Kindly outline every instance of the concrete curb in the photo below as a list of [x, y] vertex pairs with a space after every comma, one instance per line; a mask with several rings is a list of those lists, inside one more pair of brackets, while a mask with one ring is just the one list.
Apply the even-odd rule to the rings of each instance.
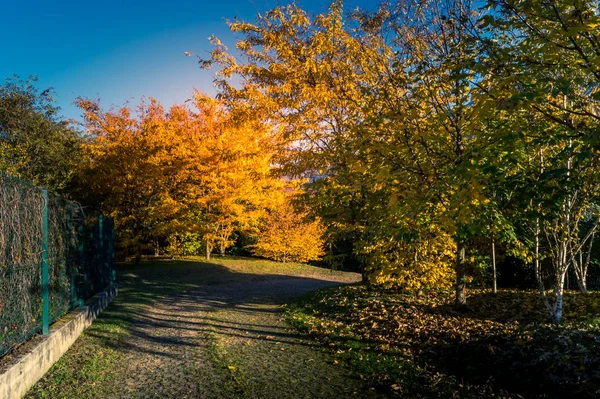
[[30, 387], [34, 385], [69, 348], [79, 336], [95, 319], [100, 313], [117, 296], [117, 284], [111, 284], [101, 293], [97, 294], [89, 300], [87, 305], [75, 309], [63, 317], [51, 327], [49, 335], [29, 352], [23, 355], [13, 365], [0, 375], [0, 398], [6, 399], [21, 398], [25, 395]]

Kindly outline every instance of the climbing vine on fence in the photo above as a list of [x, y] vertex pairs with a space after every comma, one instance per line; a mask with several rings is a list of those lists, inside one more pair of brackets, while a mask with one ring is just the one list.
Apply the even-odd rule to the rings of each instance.
[[[0, 356], [42, 330], [44, 321], [50, 323], [106, 287], [114, 278], [114, 229], [112, 220], [73, 202], [52, 194], [44, 194], [44, 190], [4, 174], [0, 174]], [[47, 235], [48, 261], [47, 289], [48, 297], [48, 313], [44, 319], [43, 282], [42, 265], [44, 249], [43, 240]], [[46, 214], [47, 222], [42, 223]], [[43, 227], [47, 226], [46, 236]]]

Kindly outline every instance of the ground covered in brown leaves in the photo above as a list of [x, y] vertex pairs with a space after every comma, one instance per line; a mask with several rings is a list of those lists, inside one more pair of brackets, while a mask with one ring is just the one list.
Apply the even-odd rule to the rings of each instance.
[[310, 333], [335, 353], [339, 362], [349, 365], [357, 375], [394, 395], [405, 397], [600, 397], [600, 293], [568, 293], [565, 302], [566, 323], [558, 327], [546, 322], [546, 314], [538, 292], [532, 291], [501, 291], [496, 296], [484, 291], [471, 292], [468, 307], [460, 312], [453, 309], [451, 293], [430, 293], [422, 296], [406, 295], [356, 285], [323, 290], [306, 297], [289, 308], [288, 320], [299, 328]]

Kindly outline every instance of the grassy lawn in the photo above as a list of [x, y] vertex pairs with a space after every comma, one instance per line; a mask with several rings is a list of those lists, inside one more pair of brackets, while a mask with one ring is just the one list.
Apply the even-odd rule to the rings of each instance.
[[117, 268], [119, 288], [119, 294], [113, 302], [81, 336], [71, 348], [29, 392], [27, 397], [36, 398], [83, 398], [118, 397], [125, 383], [123, 367], [129, 349], [125, 339], [130, 332], [129, 328], [136, 314], [144, 314], [144, 310], [166, 296], [195, 289], [203, 286], [236, 282], [250, 282], [276, 275], [286, 275], [344, 280], [349, 275], [342, 273], [304, 265], [290, 263], [286, 264], [247, 258], [219, 257], [207, 262], [200, 258], [191, 257], [186, 259], [153, 261], [143, 262], [139, 265], [119, 264]]
[[338, 362], [348, 365], [356, 375], [397, 396], [407, 397], [513, 397], [518, 394], [527, 397], [598, 397], [600, 393], [600, 293], [567, 293], [565, 309], [567, 323], [558, 327], [546, 323], [544, 309], [537, 291], [501, 291], [497, 296], [481, 291], [471, 291], [468, 310], [455, 312], [451, 305], [453, 299], [451, 293], [430, 293], [420, 297], [354, 285], [325, 289], [308, 295], [289, 307], [287, 315], [290, 323], [311, 334], [335, 355]]

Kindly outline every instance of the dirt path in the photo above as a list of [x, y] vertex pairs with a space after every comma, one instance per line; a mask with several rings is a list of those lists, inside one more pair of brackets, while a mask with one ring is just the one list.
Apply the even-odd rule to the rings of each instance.
[[133, 348], [126, 369], [128, 397], [220, 398], [317, 398], [370, 397], [377, 396], [374, 391], [366, 390], [359, 381], [347, 377], [341, 367], [333, 365], [325, 354], [314, 347], [314, 343], [287, 327], [282, 320], [281, 305], [292, 298], [309, 291], [334, 284], [326, 281], [282, 276], [258, 282], [217, 285], [185, 294], [171, 296], [149, 309], [147, 314], [138, 314], [126, 344]]
[[343, 367], [333, 364], [329, 355], [318, 348], [317, 344], [288, 326], [283, 320], [282, 305], [296, 297], [309, 291], [340, 283], [319, 278], [269, 275], [253, 281], [239, 282], [216, 282], [183, 293], [169, 295], [148, 306], [127, 311], [132, 319], [127, 332], [118, 344], [119, 360], [119, 388], [107, 397], [138, 398], [323, 398], [380, 397], [379, 393], [363, 385], [362, 381], [349, 377]]

